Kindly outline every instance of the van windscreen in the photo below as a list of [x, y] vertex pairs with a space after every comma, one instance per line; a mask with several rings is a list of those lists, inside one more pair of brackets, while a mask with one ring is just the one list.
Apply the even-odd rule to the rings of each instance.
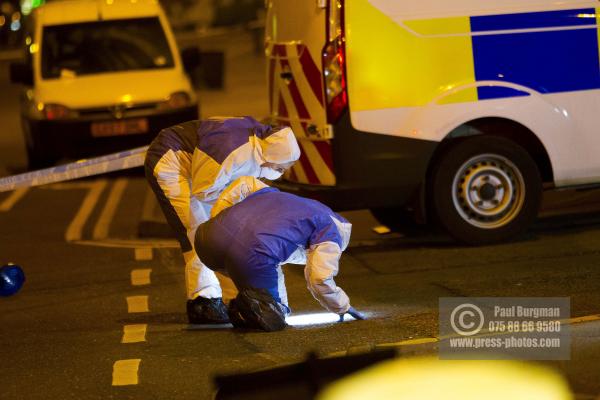
[[42, 66], [41, 70], [43, 78], [57, 78], [63, 75], [83, 75], [122, 71], [170, 68], [174, 66], [173, 57], [158, 17], [147, 18], [114, 20], [109, 20], [63, 25], [46, 26], [43, 30], [42, 49]]

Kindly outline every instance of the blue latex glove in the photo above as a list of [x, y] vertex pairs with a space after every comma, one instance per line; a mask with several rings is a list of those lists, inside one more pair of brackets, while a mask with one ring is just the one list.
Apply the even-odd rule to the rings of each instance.
[[[366, 316], [360, 312], [355, 309], [355, 308], [351, 306], [346, 313], [350, 314], [353, 317], [357, 320], [365, 320], [366, 318]], [[341, 314], [340, 313], [340, 317], [339, 322], [343, 322], [345, 313]]]

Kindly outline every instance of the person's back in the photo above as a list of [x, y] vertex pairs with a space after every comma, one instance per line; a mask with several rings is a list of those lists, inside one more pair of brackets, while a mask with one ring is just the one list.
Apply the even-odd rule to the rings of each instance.
[[[211, 220], [200, 227], [202, 238], [199, 242], [211, 247], [211, 254], [216, 258], [206, 261], [209, 265], [224, 268], [223, 264], [228, 253], [235, 252], [237, 257], [254, 258], [261, 257], [267, 262], [278, 264], [288, 259], [290, 255], [300, 247], [307, 249], [314, 243], [335, 242], [342, 250], [347, 243], [335, 224], [349, 224], [347, 220], [334, 212], [328, 207], [316, 201], [280, 191], [274, 188], [264, 188], [248, 197], [243, 201], [225, 210]], [[232, 241], [239, 245], [232, 247]]]

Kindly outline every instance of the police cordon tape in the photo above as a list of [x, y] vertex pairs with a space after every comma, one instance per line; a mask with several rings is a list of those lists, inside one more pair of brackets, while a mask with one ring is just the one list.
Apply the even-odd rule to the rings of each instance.
[[137, 148], [94, 158], [81, 160], [76, 162], [6, 177], [0, 179], [0, 192], [12, 191], [19, 188], [36, 186], [81, 178], [121, 170], [133, 168], [143, 165], [148, 147], [148, 146]]

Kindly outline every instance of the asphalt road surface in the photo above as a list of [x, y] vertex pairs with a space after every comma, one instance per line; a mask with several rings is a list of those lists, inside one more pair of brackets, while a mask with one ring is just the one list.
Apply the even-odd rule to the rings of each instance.
[[[287, 327], [282, 333], [237, 332], [227, 327], [190, 326], [186, 322], [182, 259], [172, 238], [140, 238], [140, 223], [155, 214], [144, 179], [135, 173], [59, 184], [0, 194], [0, 261], [21, 264], [28, 278], [20, 294], [0, 300], [0, 342], [2, 346], [1, 399], [211, 398], [213, 375], [256, 370], [302, 360], [310, 350], [322, 356], [339, 355], [381, 347], [396, 347], [403, 356], [437, 353], [438, 298], [452, 296], [570, 296], [572, 317], [589, 317], [587, 322], [573, 324], [572, 360], [546, 363], [562, 373], [580, 399], [595, 399], [600, 393], [600, 322], [596, 321], [600, 310], [600, 227], [597, 214], [562, 217], [539, 222], [530, 232], [514, 243], [478, 248], [460, 247], [443, 236], [413, 229], [407, 237], [399, 233], [379, 236], [370, 230], [376, 223], [367, 211], [346, 214], [354, 224], [353, 240], [342, 258], [338, 284], [346, 290], [354, 306], [368, 314], [369, 320]], [[291, 308], [296, 316], [323, 312], [306, 290], [301, 266], [285, 266]]]

